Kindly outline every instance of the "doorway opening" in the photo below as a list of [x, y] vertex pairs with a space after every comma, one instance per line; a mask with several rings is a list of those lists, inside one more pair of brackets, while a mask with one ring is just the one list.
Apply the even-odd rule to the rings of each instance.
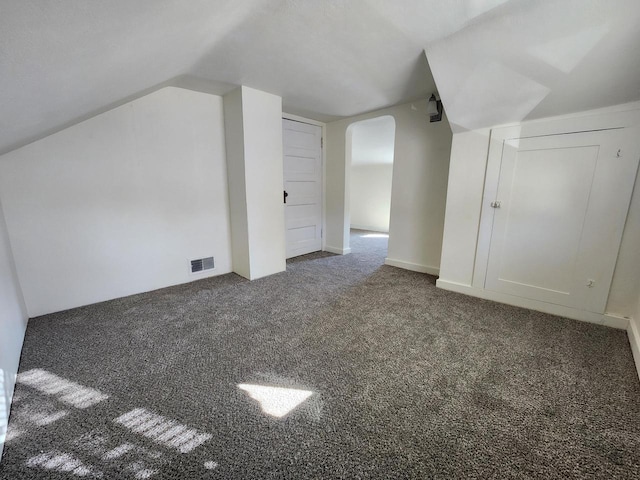
[[395, 119], [388, 115], [357, 122], [350, 125], [347, 130], [347, 147], [346, 158], [348, 166], [348, 210], [351, 239], [355, 233], [362, 241], [352, 242], [351, 248], [365, 247], [367, 241], [387, 244], [390, 227], [391, 198], [395, 140]]

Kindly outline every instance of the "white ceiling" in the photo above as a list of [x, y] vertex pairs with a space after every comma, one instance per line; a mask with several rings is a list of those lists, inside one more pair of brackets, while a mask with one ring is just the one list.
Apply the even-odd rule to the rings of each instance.
[[[639, 99], [640, 55], [634, 50], [639, 42], [637, 25], [640, 2], [636, 0], [405, 0], [396, 3], [384, 0], [133, 0], [0, 0], [0, 154], [163, 86], [174, 85], [222, 94], [241, 84], [282, 95], [285, 111], [327, 121], [429, 96], [436, 88], [423, 52], [425, 48], [449, 117], [457, 124], [471, 126], [487, 121], [473, 113], [504, 102], [503, 112], [488, 114], [490, 120], [506, 118], [510, 108], [515, 106], [518, 116], [543, 116]], [[515, 86], [523, 87], [516, 92], [504, 91]], [[504, 93], [509, 101], [495, 100]]]
[[511, 0], [504, 3], [463, 28], [427, 45], [426, 52], [453, 131], [469, 130], [520, 121], [576, 112], [640, 100], [640, 0], [549, 0], [539, 1]]
[[354, 123], [350, 126], [352, 135], [352, 147], [351, 166], [359, 166], [392, 164], [394, 159], [395, 131], [395, 119], [388, 115]]

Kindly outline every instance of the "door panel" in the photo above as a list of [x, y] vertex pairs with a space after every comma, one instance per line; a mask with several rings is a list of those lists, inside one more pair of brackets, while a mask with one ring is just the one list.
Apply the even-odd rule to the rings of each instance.
[[[640, 149], [634, 140], [618, 130], [541, 137], [505, 141], [497, 196], [500, 206], [495, 209], [485, 288], [505, 293], [600, 313], [604, 311], [631, 194]], [[617, 157], [618, 149], [626, 151], [626, 155]]]
[[288, 193], [285, 208], [286, 248], [286, 257], [289, 258], [321, 250], [322, 246], [322, 166], [321, 143], [321, 127], [289, 120], [283, 120], [284, 172], [284, 189]]
[[316, 173], [316, 159], [312, 157], [307, 157], [289, 154], [291, 155], [285, 155], [284, 164], [285, 170], [292, 174], [299, 176], [304, 175], [308, 175], [313, 178]]

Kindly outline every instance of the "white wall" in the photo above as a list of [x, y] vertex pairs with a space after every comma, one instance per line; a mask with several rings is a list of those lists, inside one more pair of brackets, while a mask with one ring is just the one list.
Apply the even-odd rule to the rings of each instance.
[[440, 278], [446, 278], [449, 282], [471, 285], [472, 281], [479, 226], [490, 133], [488, 130], [454, 133], [452, 141], [446, 205], [440, 273]]
[[[453, 138], [443, 245], [440, 276], [440, 286], [444, 282], [465, 287], [472, 287], [481, 210], [490, 137], [489, 130], [455, 133]], [[640, 182], [637, 178], [606, 309], [606, 313], [618, 317], [636, 317], [640, 292]], [[551, 118], [522, 124], [522, 134], [534, 136], [556, 132], [581, 131], [593, 129], [640, 125], [640, 104], [628, 104], [601, 110]]]
[[[632, 198], [618, 260], [607, 307], [608, 311], [619, 312], [626, 312], [626, 316], [632, 316], [627, 330], [637, 370], [640, 378], [640, 168], [636, 178], [635, 188]], [[634, 297], [636, 299], [634, 312], [633, 303]]]
[[325, 177], [324, 182], [325, 194], [324, 198], [325, 214], [324, 248], [335, 253], [345, 254], [350, 252], [349, 243], [349, 228], [350, 224], [349, 213], [349, 206], [350, 196], [348, 192], [348, 184], [350, 177], [350, 169], [346, 161], [346, 151], [351, 151], [351, 135], [347, 136], [346, 132], [350, 122], [345, 121], [326, 123], [325, 132], [326, 136], [324, 144], [325, 150]]
[[360, 165], [352, 167], [351, 174], [350, 222], [351, 228], [383, 232], [389, 232], [393, 164], [372, 164], [370, 165]]
[[244, 151], [244, 140], [242, 102], [242, 89], [239, 88], [224, 96], [224, 111], [226, 155], [228, 178], [231, 240], [232, 244], [232, 267], [234, 272], [246, 278], [250, 278], [250, 260], [247, 209]]
[[395, 120], [390, 115], [354, 123], [350, 128], [352, 139], [351, 165], [350, 223], [352, 228], [385, 232], [389, 231], [395, 133]]
[[629, 326], [627, 330], [630, 343], [636, 367], [639, 376], [640, 378], [640, 293], [637, 307], [636, 314], [630, 322]]
[[426, 110], [427, 100], [392, 107], [327, 124], [326, 207], [326, 245], [334, 251], [349, 252], [350, 172], [349, 159], [345, 152], [351, 152], [351, 135], [347, 135], [349, 126], [355, 122], [385, 115], [393, 116], [396, 124], [388, 255], [387, 262], [394, 265], [435, 274], [439, 270], [451, 141], [451, 131], [445, 116], [441, 122], [430, 123]]
[[[222, 97], [169, 87], [160, 90], [0, 157], [0, 193], [17, 268], [29, 315], [35, 316], [186, 282], [231, 271], [231, 256]], [[190, 274], [189, 260], [214, 255], [217, 268], [198, 275]]]
[[25, 329], [27, 324], [27, 313], [16, 273], [3, 213], [2, 206], [0, 204], [0, 459], [2, 454], [8, 419]]
[[634, 190], [631, 200], [619, 253], [607, 305], [607, 311], [620, 316], [634, 317], [640, 321], [640, 316], [637, 311], [637, 300], [640, 296], [640, 168], [636, 177]]
[[286, 267], [283, 185], [282, 98], [277, 96], [243, 86], [225, 96], [224, 100], [227, 132], [226, 139], [228, 152], [229, 180], [231, 191], [231, 220], [233, 236], [234, 272], [252, 280], [283, 271]]
[[247, 198], [247, 204], [249, 224], [249, 245], [251, 256], [251, 279], [258, 278], [286, 270], [284, 207], [283, 198], [283, 162], [282, 101], [281, 97], [243, 86], [243, 104]]

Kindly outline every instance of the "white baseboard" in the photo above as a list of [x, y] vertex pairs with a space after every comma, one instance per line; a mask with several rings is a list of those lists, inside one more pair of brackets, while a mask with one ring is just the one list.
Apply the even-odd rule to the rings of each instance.
[[390, 231], [387, 229], [383, 229], [379, 227], [363, 225], [351, 224], [350, 229], [362, 230], [367, 231], [371, 231], [383, 233], [387, 233]]
[[435, 267], [422, 265], [389, 258], [385, 258], [385, 264], [396, 267], [421, 273], [426, 273], [432, 275], [439, 276], [439, 268]]
[[617, 316], [617, 315], [607, 313], [603, 313], [603, 325], [618, 329], [626, 330], [631, 322], [629, 318]]
[[347, 248], [343, 249], [326, 245], [325, 246], [323, 250], [332, 253], [340, 255], [345, 255], [351, 253], [351, 248]]
[[630, 324], [629, 319], [609, 314], [600, 314], [581, 310], [573, 308], [515, 296], [498, 292], [475, 288], [469, 285], [438, 279], [436, 283], [437, 287], [447, 290], [489, 300], [560, 316], [619, 329], [627, 330]]
[[627, 330], [628, 337], [632, 352], [635, 363], [636, 369], [640, 379], [640, 332], [634, 321], [630, 321]]

